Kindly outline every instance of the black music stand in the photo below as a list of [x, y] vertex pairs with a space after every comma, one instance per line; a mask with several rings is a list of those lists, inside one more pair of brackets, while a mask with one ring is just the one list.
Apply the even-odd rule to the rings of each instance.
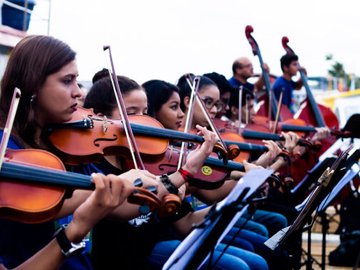
[[328, 206], [332, 203], [335, 198], [342, 190], [355, 176], [359, 174], [360, 170], [360, 167], [358, 163], [360, 156], [360, 149], [357, 149], [345, 162], [346, 171], [341, 179], [332, 190], [324, 199], [319, 206], [317, 211], [321, 219], [320, 223], [322, 226], [322, 242], [321, 263], [320, 265], [322, 270], [325, 270], [326, 258], [325, 259], [326, 251], [326, 234], [329, 227], [329, 221], [327, 217], [325, 212]]
[[273, 171], [266, 169], [259, 169], [257, 170], [253, 170], [245, 174], [239, 181], [229, 195], [225, 199], [214, 206], [202, 223], [195, 226], [195, 228], [181, 243], [163, 266], [162, 270], [180, 270], [185, 269], [192, 270], [200, 267], [240, 217], [246, 210], [249, 204], [248, 199], [265, 181], [270, 176]]
[[[314, 211], [329, 193], [338, 182], [344, 175], [346, 171], [345, 163], [347, 155], [351, 148], [350, 146], [341, 156], [336, 159], [332, 166], [327, 168], [320, 177], [317, 182], [317, 186], [304, 201], [303, 203], [297, 206], [297, 208], [300, 212], [299, 214], [291, 226], [289, 226], [281, 230], [265, 242], [266, 246], [273, 250], [281, 245], [283, 247], [291, 245], [291, 241], [297, 236], [302, 233], [302, 231], [307, 229], [311, 229], [312, 222], [306, 226], [306, 223], [311, 220], [311, 216]], [[307, 263], [307, 269], [311, 269], [312, 261], [310, 257]], [[308, 245], [308, 256], [311, 256], [310, 248]]]
[[[347, 171], [347, 167], [346, 158], [351, 148], [350, 146], [342, 155], [335, 160], [331, 167], [327, 168], [323, 173], [317, 182], [317, 186], [303, 202], [296, 207], [300, 213], [291, 226], [286, 227], [278, 232], [265, 242], [266, 246], [273, 250], [278, 247], [281, 246], [285, 247], [296, 236], [302, 233], [302, 231], [308, 229], [310, 234], [310, 230], [312, 226], [312, 222], [306, 226], [307, 220], [311, 220], [311, 216], [315, 209], [319, 206], [338, 183], [344, 176]], [[306, 269], [311, 269], [312, 260], [311, 255], [311, 238], [308, 238], [308, 260], [306, 264]], [[347, 163], [353, 162], [351, 161]]]
[[290, 191], [291, 197], [294, 201], [294, 205], [303, 201], [306, 193], [307, 195], [314, 187], [314, 186], [319, 178], [325, 170], [325, 169], [329, 167], [335, 162], [336, 158], [335, 156], [331, 156], [324, 159], [318, 162], [312, 169], [308, 171], [304, 178]]

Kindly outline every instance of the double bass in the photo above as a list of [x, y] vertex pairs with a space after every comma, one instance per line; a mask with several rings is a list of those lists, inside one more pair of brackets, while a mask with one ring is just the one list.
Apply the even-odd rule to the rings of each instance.
[[[333, 111], [329, 108], [316, 102], [311, 90], [309, 86], [307, 81], [307, 77], [303, 69], [300, 68], [299, 72], [307, 95], [306, 100], [302, 103], [300, 108], [295, 117], [303, 120], [309, 125], [316, 127], [326, 127], [337, 130], [339, 129], [339, 121]], [[288, 44], [289, 40], [285, 35], [282, 39], [282, 45], [285, 50], [287, 54], [296, 54]], [[330, 137], [323, 141], [323, 147], [320, 153], [323, 153], [327, 149], [335, 142], [336, 138]]]
[[[258, 57], [260, 66], [262, 71], [262, 75], [264, 80], [265, 88], [267, 99], [264, 99], [264, 105], [260, 107], [257, 114], [261, 116], [267, 116], [269, 120], [274, 120], [280, 111], [279, 120], [285, 119], [292, 118], [292, 114], [289, 109], [285, 106], [281, 104], [279, 105], [275, 98], [275, 96], [271, 90], [271, 86], [269, 73], [264, 67], [264, 63], [260, 49], [260, 48], [254, 37], [251, 34], [254, 30], [251, 25], [247, 25], [245, 29], [245, 34], [248, 41], [251, 47], [253, 54]], [[268, 110], [265, 109], [268, 108]]]

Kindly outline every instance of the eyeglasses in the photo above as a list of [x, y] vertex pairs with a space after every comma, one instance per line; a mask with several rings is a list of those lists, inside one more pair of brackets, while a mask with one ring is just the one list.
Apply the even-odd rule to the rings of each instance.
[[213, 99], [209, 97], [206, 97], [202, 99], [203, 102], [205, 106], [208, 110], [210, 110], [215, 106], [217, 110], [217, 112], [221, 111], [224, 107], [224, 103], [220, 101], [218, 101], [214, 102], [214, 99]]
[[254, 66], [250, 63], [245, 65], [240, 65], [240, 68], [251, 68]]

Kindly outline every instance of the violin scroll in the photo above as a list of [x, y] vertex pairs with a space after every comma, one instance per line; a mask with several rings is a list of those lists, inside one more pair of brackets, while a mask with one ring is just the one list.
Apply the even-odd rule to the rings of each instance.
[[159, 218], [160, 217], [168, 217], [174, 215], [181, 207], [182, 202], [179, 196], [174, 194], [169, 194], [163, 197], [162, 203], [158, 211]]
[[157, 195], [152, 192], [151, 191], [141, 187], [136, 187], [134, 191], [128, 198], [128, 202], [130, 203], [148, 207], [149, 211], [153, 211], [160, 208], [161, 204], [161, 202]]
[[228, 159], [231, 160], [232, 160], [239, 156], [240, 152], [240, 150], [239, 146], [234, 144], [231, 144], [227, 146], [228, 150], [227, 148], [228, 154]]
[[322, 143], [319, 141], [315, 141], [315, 143], [314, 141], [310, 147], [313, 151], [317, 152], [320, 151], [322, 147]]
[[347, 131], [343, 131], [332, 129], [331, 132], [331, 134], [338, 138], [351, 138], [355, 136], [351, 133], [353, 132]]
[[229, 162], [227, 161], [230, 160], [234, 159], [240, 154], [240, 150], [238, 145], [233, 144], [229, 145], [225, 148], [224, 147], [221, 142], [217, 142], [214, 147], [214, 150], [213, 150], [218, 156], [218, 158], [223, 160], [224, 165], [225, 165]]

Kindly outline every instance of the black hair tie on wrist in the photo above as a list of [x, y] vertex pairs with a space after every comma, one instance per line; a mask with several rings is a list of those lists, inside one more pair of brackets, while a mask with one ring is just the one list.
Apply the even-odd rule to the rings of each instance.
[[160, 179], [162, 183], [169, 193], [172, 194], [178, 195], [178, 191], [179, 192], [177, 187], [171, 182], [168, 176], [169, 175], [163, 174], [165, 175], [160, 176]]

